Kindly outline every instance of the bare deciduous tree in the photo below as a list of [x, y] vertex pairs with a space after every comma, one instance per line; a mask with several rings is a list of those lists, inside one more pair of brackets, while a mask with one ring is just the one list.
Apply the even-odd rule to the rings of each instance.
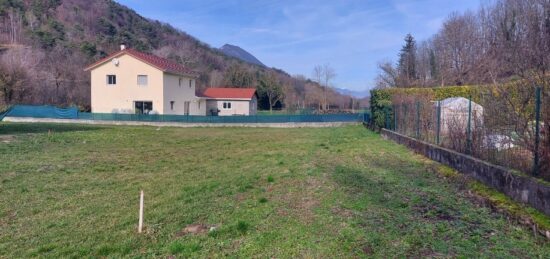
[[272, 112], [272, 108], [276, 105], [277, 102], [281, 101], [284, 97], [283, 88], [278, 80], [277, 75], [273, 72], [269, 72], [261, 77], [260, 84], [259, 93], [266, 96], [268, 100], [270, 112]]
[[[421, 87], [474, 84], [495, 84], [515, 78], [520, 78], [534, 81], [542, 75], [547, 75], [550, 67], [550, 2], [546, 0], [497, 0], [490, 4], [484, 5], [476, 12], [468, 11], [462, 14], [453, 13], [445, 20], [439, 32], [429, 39], [418, 44], [414, 54], [416, 78], [411, 78], [409, 58], [412, 54], [406, 46], [410, 45], [408, 40], [400, 54], [400, 65], [397, 69], [397, 81], [388, 80], [392, 77], [389, 69], [381, 69], [380, 76], [377, 81], [381, 86], [386, 86], [389, 81], [396, 87], [403, 87], [412, 86]], [[389, 68], [394, 66], [384, 66]]]
[[392, 61], [387, 61], [383, 62], [379, 62], [378, 66], [379, 72], [378, 76], [377, 76], [375, 84], [378, 89], [388, 88], [397, 86], [398, 71], [394, 67], [391, 62]]
[[329, 106], [327, 96], [327, 92], [330, 87], [331, 80], [335, 78], [336, 77], [336, 73], [334, 69], [329, 65], [331, 64], [325, 64], [323, 67], [323, 78], [324, 84], [322, 85], [323, 87], [324, 101], [323, 99], [324, 105], [324, 110], [328, 110]]

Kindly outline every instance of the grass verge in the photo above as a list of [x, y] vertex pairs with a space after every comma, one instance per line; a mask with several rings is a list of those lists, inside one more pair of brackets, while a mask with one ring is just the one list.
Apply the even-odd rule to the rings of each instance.
[[[27, 257], [268, 257], [286, 258], [305, 257], [323, 258], [348, 257], [549, 257], [550, 248], [544, 239], [533, 235], [531, 230], [518, 224], [511, 224], [507, 216], [474, 202], [463, 187], [431, 171], [432, 164], [399, 145], [381, 139], [378, 135], [358, 126], [315, 129], [191, 128], [124, 127], [77, 125], [1, 123], [0, 166], [0, 257], [14, 258]], [[136, 234], [139, 190], [145, 191], [145, 234]]]

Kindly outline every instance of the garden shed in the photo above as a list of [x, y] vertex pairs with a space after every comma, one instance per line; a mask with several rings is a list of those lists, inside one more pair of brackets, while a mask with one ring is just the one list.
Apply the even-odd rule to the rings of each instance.
[[[440, 101], [439, 105], [441, 105], [441, 130], [443, 134], [459, 131], [465, 133], [467, 129], [468, 125], [469, 109], [469, 99], [462, 97], [452, 97]], [[483, 126], [483, 114], [484, 108], [480, 105], [472, 101], [471, 104], [471, 123], [472, 129]], [[438, 104], [436, 102], [436, 108]]]

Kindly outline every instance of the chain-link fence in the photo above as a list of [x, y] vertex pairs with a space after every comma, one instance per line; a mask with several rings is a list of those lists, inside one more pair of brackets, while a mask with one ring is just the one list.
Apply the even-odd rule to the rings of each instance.
[[392, 106], [385, 109], [385, 127], [402, 134], [460, 152], [495, 164], [514, 169], [546, 179], [550, 181], [550, 146], [549, 87], [517, 87], [513, 88], [508, 85], [501, 88], [492, 88], [486, 91], [481, 91], [477, 96], [447, 98], [440, 100], [432, 100], [428, 97], [417, 95], [396, 94], [392, 96]]

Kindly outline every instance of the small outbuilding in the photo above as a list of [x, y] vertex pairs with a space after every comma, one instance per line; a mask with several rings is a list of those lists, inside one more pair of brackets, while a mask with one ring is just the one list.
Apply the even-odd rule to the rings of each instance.
[[218, 116], [243, 115], [256, 115], [257, 111], [258, 96], [255, 88], [242, 88], [215, 87], [211, 88], [206, 88], [204, 92], [199, 97], [206, 99], [206, 109], [207, 115]]
[[[446, 133], [454, 131], [459, 131], [464, 132], [467, 130], [469, 111], [469, 99], [461, 97], [452, 97], [440, 101], [441, 109], [441, 127], [442, 133]], [[471, 124], [472, 128], [482, 126], [483, 124], [483, 114], [484, 108], [480, 105], [472, 101], [471, 104]], [[437, 102], [435, 105], [437, 106]]]

